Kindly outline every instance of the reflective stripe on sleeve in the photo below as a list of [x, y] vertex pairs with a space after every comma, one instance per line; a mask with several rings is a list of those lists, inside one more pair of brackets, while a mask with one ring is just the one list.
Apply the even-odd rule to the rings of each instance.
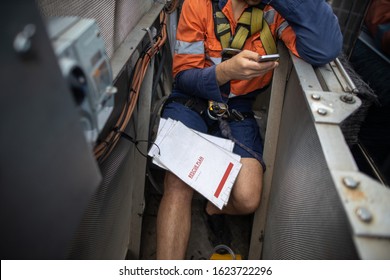
[[217, 65], [221, 63], [222, 62], [222, 58], [220, 57], [213, 57], [207, 56], [206, 58], [211, 61], [214, 65]]
[[175, 49], [175, 53], [180, 54], [204, 54], [204, 43], [203, 41], [199, 41], [193, 42], [191, 43], [178, 40], [176, 42]]
[[269, 25], [273, 24], [274, 23], [275, 15], [275, 10], [273, 9], [269, 10], [264, 12], [264, 18]]
[[276, 31], [279, 38], [281, 38], [281, 33], [282, 35], [283, 30], [285, 30], [289, 25], [287, 21], [284, 21], [277, 29]]

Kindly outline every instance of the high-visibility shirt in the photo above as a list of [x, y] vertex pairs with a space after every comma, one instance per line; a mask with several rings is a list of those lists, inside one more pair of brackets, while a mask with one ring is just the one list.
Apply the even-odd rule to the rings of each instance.
[[[272, 72], [260, 77], [249, 80], [237, 81], [230, 81], [229, 92], [223, 92], [216, 82], [215, 71], [215, 66], [221, 62], [221, 53], [222, 47], [215, 34], [212, 4], [212, 0], [185, 0], [182, 9], [178, 27], [173, 65], [173, 74], [175, 78], [175, 86], [173, 94], [195, 95], [199, 97], [217, 101], [226, 101], [226, 97], [245, 96], [249, 93], [265, 87], [271, 82]], [[264, 8], [264, 16], [275, 39], [283, 40], [292, 53], [301, 57], [313, 65], [325, 64], [335, 58], [340, 53], [342, 45], [342, 37], [338, 21], [331, 8], [324, 0], [274, 0]], [[243, 48], [254, 51], [260, 54], [265, 54], [259, 34], [254, 34], [248, 38]], [[229, 21], [233, 35], [238, 22], [233, 17], [232, 0], [220, 0], [220, 4], [224, 5], [222, 10]]]
[[[178, 72], [188, 69], [197, 68], [204, 68], [221, 63], [221, 55], [222, 47], [220, 42], [215, 35], [212, 2], [211, 0], [185, 0], [183, 6], [177, 32], [177, 39], [173, 64], [173, 73], [174, 77]], [[264, 17], [267, 22], [274, 37], [282, 39], [286, 45], [294, 54], [298, 55], [295, 46], [295, 33], [285, 20], [271, 6], [267, 5], [264, 9]], [[238, 95], [242, 95], [264, 87], [270, 83], [272, 76], [271, 71], [263, 76], [248, 80], [232, 80], [230, 83], [230, 97]], [[260, 39], [260, 33], [256, 33], [248, 38], [244, 44], [243, 49], [254, 51], [261, 55], [266, 54]], [[237, 23], [233, 16], [232, 1], [228, 0], [222, 11], [229, 20], [233, 35], [237, 26]]]

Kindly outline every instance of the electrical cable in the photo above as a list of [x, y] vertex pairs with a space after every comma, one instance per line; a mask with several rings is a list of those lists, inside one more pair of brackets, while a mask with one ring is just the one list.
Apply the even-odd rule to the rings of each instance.
[[122, 131], [117, 131], [120, 135], [120, 136], [129, 141], [133, 143], [140, 154], [146, 158], [148, 157], [148, 155], [143, 153], [138, 147], [138, 144], [141, 143], [148, 143], [156, 146], [158, 150], [158, 154], [160, 155], [160, 148], [155, 142], [147, 140], [137, 140], [132, 137], [128, 134]]
[[[166, 49], [164, 48], [168, 45], [165, 45], [161, 52], [162, 54], [160, 61], [156, 61], [159, 66], [157, 72], [155, 73], [156, 78], [153, 83], [152, 92], [152, 104], [154, 104], [153, 108], [151, 112], [149, 126], [149, 134], [148, 138], [152, 142], [156, 136], [155, 134], [155, 128], [158, 123], [160, 119], [161, 109], [167, 98], [167, 96], [163, 96], [156, 101], [155, 101], [157, 93], [157, 88], [161, 79], [161, 75], [163, 71], [166, 54]], [[163, 185], [158, 182], [155, 178], [154, 173], [151, 168], [152, 164], [152, 161], [149, 157], [146, 164], [146, 176], [149, 182], [158, 195], [162, 195], [164, 191], [163, 190]]]
[[105, 139], [99, 142], [94, 148], [95, 159], [96, 158], [100, 164], [109, 156], [121, 137], [122, 133], [125, 129], [131, 117], [137, 103], [141, 86], [149, 66], [152, 59], [160, 50], [167, 40], [167, 35], [166, 24], [167, 18], [165, 12], [160, 12], [160, 20], [161, 32], [153, 39], [155, 40], [154, 44], [141, 54], [136, 63], [127, 102], [125, 104], [115, 124]]
[[158, 69], [155, 75], [156, 77], [153, 83], [152, 90], [152, 100], [154, 99], [157, 91], [157, 87], [159, 84], [160, 79], [161, 81], [161, 76], [164, 68], [166, 57], [166, 52], [163, 47], [163, 49], [161, 51], [161, 59], [158, 64]]

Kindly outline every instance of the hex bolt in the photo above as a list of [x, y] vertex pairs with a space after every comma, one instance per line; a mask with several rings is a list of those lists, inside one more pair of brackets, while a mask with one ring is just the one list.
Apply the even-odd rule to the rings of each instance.
[[367, 208], [363, 207], [360, 207], [356, 209], [356, 213], [360, 220], [365, 223], [368, 223], [372, 221], [373, 217], [371, 213]]
[[323, 108], [319, 108], [317, 111], [318, 114], [323, 116], [327, 115], [328, 111], [327, 109]]
[[349, 177], [344, 177], [343, 180], [343, 184], [347, 187], [351, 189], [356, 189], [359, 185], [360, 182], [355, 180], [354, 178], [347, 176]]
[[353, 95], [349, 94], [345, 94], [347, 95], [343, 95], [339, 98], [344, 102], [349, 104], [353, 104], [357, 101], [356, 100]]
[[322, 97], [318, 94], [312, 94], [311, 97], [313, 100], [319, 101], [321, 98]]
[[31, 50], [31, 38], [35, 35], [36, 31], [36, 26], [33, 24], [27, 24], [22, 31], [17, 34], [14, 40], [13, 44], [15, 51], [21, 54], [24, 54]]

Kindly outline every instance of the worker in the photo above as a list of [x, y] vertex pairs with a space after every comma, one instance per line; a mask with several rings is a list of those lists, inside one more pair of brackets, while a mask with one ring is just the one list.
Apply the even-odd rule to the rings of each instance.
[[[284, 61], [257, 62], [261, 54], [275, 53], [274, 40], [281, 39], [293, 54], [316, 66], [327, 63], [339, 55], [342, 45], [342, 37], [337, 18], [328, 4], [323, 0], [184, 0], [177, 30], [177, 39], [173, 62], [174, 88], [164, 107], [162, 117], [178, 120], [190, 128], [221, 137], [226, 136], [219, 128], [218, 121], [207, 113], [209, 101], [226, 104], [231, 111], [240, 112], [239, 117], [232, 113], [227, 120], [231, 134], [241, 145], [235, 145], [233, 152], [241, 156], [242, 167], [233, 187], [228, 204], [221, 210], [208, 202], [205, 209], [211, 228], [215, 235], [214, 240], [221, 243], [228, 243], [232, 240], [228, 229], [224, 223], [224, 215], [246, 215], [254, 212], [259, 206], [262, 187], [262, 181], [265, 165], [262, 159], [262, 140], [259, 133], [259, 127], [253, 116], [252, 105], [257, 95], [265, 91], [272, 79], [272, 70]], [[167, 171], [164, 181], [164, 192], [160, 203], [157, 220], [157, 259], [181, 259], [185, 258], [191, 227], [191, 203], [194, 191], [174, 174]], [[262, 16], [265, 20], [261, 30], [247, 36], [236, 55], [230, 54], [222, 58], [222, 43], [223, 32], [217, 31], [215, 18], [223, 18], [230, 28], [226, 31], [229, 37], [228, 44], [232, 43], [239, 28], [242, 15], [246, 13], [258, 15], [250, 9], [258, 6], [262, 11]], [[261, 35], [271, 31], [273, 42]]]

